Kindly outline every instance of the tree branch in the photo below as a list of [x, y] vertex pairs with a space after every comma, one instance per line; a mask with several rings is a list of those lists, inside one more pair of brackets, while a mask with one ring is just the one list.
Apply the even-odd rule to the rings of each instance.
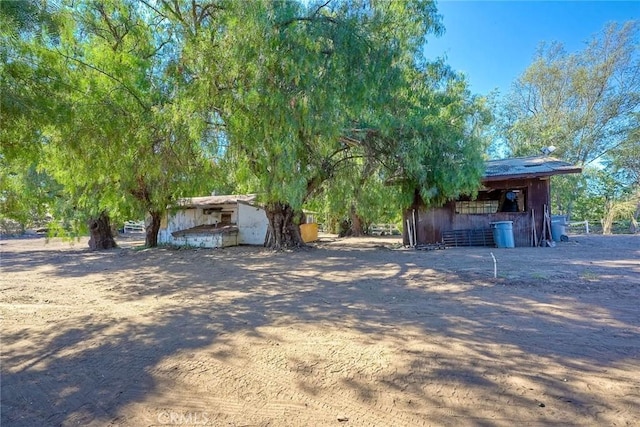
[[318, 7], [312, 15], [312, 16], [316, 16], [322, 8], [326, 7], [332, 0], [327, 0], [326, 2]]
[[149, 59], [153, 57], [165, 46], [170, 43], [170, 40], [168, 39], [164, 41], [153, 51], [153, 52], [145, 56], [145, 59]]
[[360, 146], [362, 145], [362, 141], [346, 136], [341, 136], [340, 138], [339, 136], [339, 141], [350, 146]]
[[279, 29], [287, 26], [292, 24], [296, 22], [310, 22], [325, 21], [333, 24], [337, 24], [338, 22], [337, 20], [331, 17], [327, 16], [309, 16], [307, 17], [296, 17], [282, 22], [275, 25], [275, 27]]
[[167, 16], [155, 7], [150, 4], [147, 0], [137, 0], [142, 3], [147, 7], [153, 11], [164, 19], [168, 19], [168, 16]]
[[76, 62], [88, 68], [92, 69], [116, 82], [122, 86], [130, 95], [134, 97], [137, 102], [146, 112], [150, 108], [140, 99], [138, 95], [121, 80], [116, 77], [97, 67], [93, 65], [87, 63], [77, 58], [68, 55], [62, 52], [56, 48], [55, 52], [65, 58]]

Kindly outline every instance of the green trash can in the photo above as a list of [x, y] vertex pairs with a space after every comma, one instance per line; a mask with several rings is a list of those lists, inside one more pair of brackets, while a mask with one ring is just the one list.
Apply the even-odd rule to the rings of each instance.
[[490, 224], [493, 231], [494, 242], [498, 248], [514, 248], [515, 246], [513, 231], [513, 221], [497, 221]]

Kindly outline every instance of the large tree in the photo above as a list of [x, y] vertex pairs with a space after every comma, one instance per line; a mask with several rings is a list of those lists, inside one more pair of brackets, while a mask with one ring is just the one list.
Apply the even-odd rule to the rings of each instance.
[[[473, 155], [465, 159], [463, 152], [471, 146], [456, 129], [466, 128], [467, 115], [458, 115], [466, 101], [463, 96], [451, 96], [453, 90], [436, 92], [446, 86], [451, 89], [460, 83], [451, 78], [449, 86], [444, 75], [431, 76], [432, 68], [419, 57], [427, 35], [441, 30], [434, 3], [422, 1], [390, 2], [344, 1], [310, 3], [273, 1], [257, 1], [249, 3], [228, 2], [228, 18], [224, 22], [225, 37], [215, 43], [197, 44], [202, 74], [211, 85], [208, 93], [221, 93], [226, 102], [221, 113], [230, 143], [227, 155], [234, 159], [240, 181], [251, 182], [260, 193], [269, 217], [269, 235], [267, 245], [276, 248], [302, 245], [296, 221], [301, 206], [330, 179], [349, 179], [341, 170], [364, 168], [363, 172], [386, 169], [387, 173], [406, 173], [414, 191], [417, 187], [428, 200], [450, 197], [468, 181], [477, 184], [479, 150], [468, 149]], [[208, 41], [219, 33], [219, 28], [211, 28], [216, 33], [200, 34]], [[216, 70], [227, 63], [224, 77]], [[216, 67], [202, 67], [215, 61]]]
[[574, 163], [583, 165], [607, 155], [612, 150], [625, 143], [630, 132], [639, 127], [637, 114], [640, 103], [640, 22], [631, 20], [623, 25], [610, 24], [588, 44], [584, 51], [568, 54], [560, 43], [542, 44], [534, 61], [514, 84], [508, 97], [503, 119], [505, 141], [513, 155], [539, 154], [542, 147], [552, 145], [558, 149], [554, 154]]
[[47, 119], [30, 127], [39, 138], [32, 138], [32, 142], [42, 148], [43, 155], [39, 164], [63, 185], [65, 199], [88, 220], [89, 229], [104, 234], [94, 241], [107, 242], [104, 247], [112, 246], [109, 227], [99, 227], [109, 215], [121, 219], [146, 213], [149, 219], [146, 240], [148, 246], [156, 246], [161, 216], [170, 202], [179, 196], [196, 194], [211, 187], [213, 160], [217, 152], [216, 124], [211, 112], [194, 103], [188, 80], [181, 73], [179, 67], [182, 40], [174, 36], [167, 18], [135, 1], [113, 0], [105, 2], [79, 1], [61, 5], [55, 16], [60, 28], [60, 37], [29, 38], [24, 52], [34, 58], [31, 69], [42, 70], [40, 80], [45, 83], [39, 96], [54, 103], [56, 108], [39, 111]]
[[[540, 154], [542, 147], [556, 146], [555, 156], [581, 166], [592, 164], [607, 166], [618, 161], [637, 145], [637, 132], [640, 122], [638, 114], [640, 106], [640, 24], [637, 20], [621, 24], [611, 23], [590, 41], [584, 50], [569, 54], [560, 43], [542, 44], [533, 62], [514, 84], [501, 111], [501, 124], [500, 141], [505, 142], [510, 154], [519, 156]], [[562, 209], [570, 212], [579, 179], [575, 177], [559, 177], [557, 188], [565, 187], [567, 197], [562, 200]]]
[[[621, 175], [621, 179], [640, 188], [640, 126], [629, 132], [624, 141], [612, 150], [610, 157], [610, 166], [614, 168]], [[636, 112], [634, 120], [640, 123], [640, 112]]]
[[[391, 49], [389, 38], [385, 39], [384, 29], [390, 32], [390, 23], [394, 18], [399, 25], [401, 17], [389, 8], [378, 9], [366, 2], [339, 2], [305, 6], [297, 2], [274, 2], [264, 1], [241, 6], [239, 23], [245, 31], [230, 29], [235, 36], [230, 47], [233, 57], [246, 65], [237, 81], [232, 103], [228, 105], [228, 127], [234, 149], [246, 160], [245, 164], [258, 180], [269, 220], [269, 238], [266, 245], [276, 248], [302, 245], [295, 216], [308, 197], [316, 192], [324, 181], [332, 176], [337, 165], [350, 159], [350, 142], [342, 137], [367, 110], [377, 110], [382, 107], [379, 96], [382, 90], [398, 83], [398, 73], [392, 60], [402, 52]], [[430, 18], [434, 10], [420, 10], [422, 16]], [[403, 3], [401, 8], [414, 7], [415, 3]]]

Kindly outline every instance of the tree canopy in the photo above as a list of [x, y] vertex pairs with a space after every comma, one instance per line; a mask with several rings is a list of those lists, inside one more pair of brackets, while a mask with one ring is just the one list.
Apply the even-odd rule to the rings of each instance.
[[[599, 188], [608, 188], [609, 197], [630, 193], [629, 189], [637, 179], [638, 138], [640, 102], [640, 22], [630, 21], [623, 24], [610, 23], [580, 51], [569, 54], [560, 43], [543, 44], [531, 64], [514, 84], [499, 111], [499, 128], [497, 141], [506, 146], [508, 155], [539, 155], [542, 147], [555, 146], [554, 156], [586, 168], [584, 177], [555, 177], [556, 208], [570, 214], [576, 200], [588, 194], [586, 184]], [[611, 183], [618, 183], [614, 192]]]
[[[40, 32], [7, 37], [13, 59], [3, 62], [3, 82], [10, 90], [2, 97], [7, 126], [2, 126], [3, 162], [14, 155], [24, 160], [26, 152], [33, 149], [32, 164], [55, 180], [70, 209], [92, 219], [105, 214], [122, 218], [144, 210], [150, 218], [146, 244], [156, 245], [160, 214], [176, 199], [233, 185], [238, 189], [259, 193], [270, 220], [269, 245], [276, 248], [301, 245], [296, 221], [303, 205], [316, 195], [339, 188], [362, 209], [373, 210], [385, 197], [373, 197], [367, 205], [360, 190], [383, 192], [391, 186], [405, 207], [418, 196], [427, 203], [438, 203], [462, 192], [473, 193], [482, 171], [483, 144], [478, 131], [490, 117], [482, 101], [469, 93], [464, 79], [441, 62], [427, 62], [421, 53], [429, 35], [438, 35], [443, 29], [434, 2], [422, 0], [394, 1], [340, 0], [326, 2], [202, 0], [198, 1], [132, 0], [87, 1], [79, 0], [49, 8]], [[3, 19], [14, 15], [16, 23], [38, 15], [2, 11]], [[38, 120], [11, 105], [29, 102]], [[43, 11], [41, 2], [24, 2], [35, 11]], [[20, 75], [29, 84], [18, 87]]]
[[538, 154], [541, 147], [552, 145], [557, 148], [555, 154], [573, 163], [583, 165], [605, 157], [612, 151], [630, 142], [629, 133], [638, 128], [638, 110], [640, 106], [640, 24], [634, 20], [621, 25], [612, 22], [601, 33], [596, 35], [583, 51], [569, 54], [560, 43], [542, 44], [534, 61], [514, 84], [503, 112], [504, 140], [513, 155]]
[[[38, 164], [61, 184], [62, 193], [74, 210], [82, 213], [79, 218], [94, 218], [105, 212], [122, 219], [148, 212], [153, 219], [151, 232], [147, 237], [147, 245], [156, 245], [159, 216], [176, 196], [205, 190], [211, 182], [208, 178], [217, 141], [209, 135], [209, 112], [193, 108], [187, 84], [174, 73], [170, 34], [156, 35], [157, 24], [146, 15], [137, 2], [124, 1], [64, 3], [54, 12], [59, 31], [56, 37], [46, 36], [28, 39], [20, 45], [29, 56], [31, 62], [22, 66], [35, 76], [24, 87], [33, 89], [37, 112], [40, 120], [22, 120], [23, 127], [35, 133], [27, 143], [41, 152]], [[19, 121], [21, 115], [5, 110], [4, 114]], [[20, 126], [7, 126], [6, 131], [16, 131]], [[24, 54], [17, 59], [26, 62]], [[54, 106], [45, 109], [47, 101]], [[24, 95], [21, 100], [33, 100]]]
[[[232, 62], [245, 65], [230, 67], [236, 74], [226, 76], [232, 83], [221, 84], [215, 77], [206, 79], [215, 83], [214, 91], [226, 86], [223, 117], [230, 140], [230, 155], [236, 156], [239, 176], [254, 181], [269, 210], [278, 210], [289, 217], [321, 189], [332, 191], [353, 181], [354, 177], [344, 172], [372, 174], [375, 169], [381, 179], [401, 174], [410, 199], [418, 188], [427, 202], [441, 200], [476, 188], [481, 170], [481, 146], [469, 130], [481, 106], [469, 94], [462, 79], [440, 64], [428, 64], [419, 54], [428, 34], [441, 32], [441, 26], [433, 3], [420, 1], [396, 2], [350, 1], [308, 5], [292, 2], [253, 2], [249, 8], [245, 4], [226, 27], [231, 35], [219, 44], [210, 44], [206, 57], [219, 58], [227, 51]], [[288, 219], [280, 224], [281, 230], [271, 229], [275, 247], [299, 244], [295, 225]], [[335, 185], [322, 185], [331, 180]]]

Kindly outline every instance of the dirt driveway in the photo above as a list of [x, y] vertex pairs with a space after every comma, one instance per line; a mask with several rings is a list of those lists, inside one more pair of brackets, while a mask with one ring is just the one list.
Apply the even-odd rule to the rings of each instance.
[[[640, 236], [585, 236], [552, 248], [461, 248], [426, 252], [392, 248], [392, 239], [325, 240], [309, 250], [292, 253], [270, 253], [259, 248], [240, 247], [217, 250], [138, 249], [132, 241], [122, 240], [120, 249], [97, 253], [87, 252], [85, 242], [74, 244], [31, 239], [1, 240], [0, 312], [1, 318], [1, 425], [6, 426], [197, 426], [392, 426], [637, 425], [640, 413]], [[498, 279], [493, 279], [492, 251], [497, 260]]]

